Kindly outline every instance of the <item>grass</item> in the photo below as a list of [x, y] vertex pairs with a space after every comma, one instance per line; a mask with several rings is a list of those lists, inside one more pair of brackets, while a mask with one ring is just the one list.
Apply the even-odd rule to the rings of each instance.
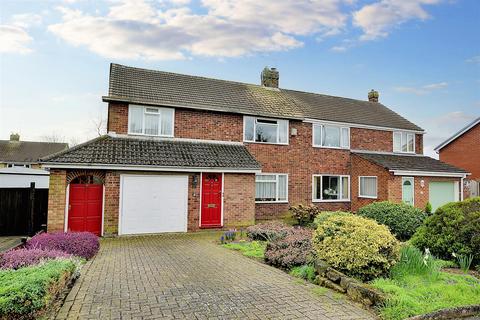
[[289, 274], [295, 277], [303, 279], [313, 283], [314, 279], [315, 281], [315, 276], [316, 276], [314, 267], [310, 265], [305, 265], [301, 266], [294, 267], [290, 270]]
[[384, 319], [395, 320], [428, 313], [442, 309], [477, 304], [480, 299], [480, 281], [472, 276], [452, 274], [440, 271], [441, 267], [448, 265], [448, 262], [436, 259], [428, 253], [422, 254], [417, 248], [406, 246], [401, 249], [400, 261], [391, 269], [390, 278], [386, 279], [380, 278], [373, 281], [372, 286], [385, 292], [388, 296], [387, 302], [380, 310], [380, 314]]
[[262, 259], [264, 258], [264, 254], [266, 246], [266, 243], [262, 241], [252, 241], [250, 242], [247, 241], [243, 242], [235, 242], [223, 244], [222, 246], [228, 249], [236, 250], [241, 252], [244, 256]]
[[377, 279], [372, 282], [372, 286], [387, 293], [390, 297], [386, 304], [380, 311], [381, 315], [386, 319], [403, 319], [411, 316], [429, 313], [440, 309], [477, 304], [480, 299], [480, 281], [473, 277], [465, 275], [454, 275], [443, 272], [439, 272], [437, 276], [431, 277], [420, 275], [415, 275], [405, 276], [401, 279]]
[[314, 294], [319, 295], [324, 295], [329, 291], [328, 289], [324, 287], [316, 286], [316, 287], [311, 289]]

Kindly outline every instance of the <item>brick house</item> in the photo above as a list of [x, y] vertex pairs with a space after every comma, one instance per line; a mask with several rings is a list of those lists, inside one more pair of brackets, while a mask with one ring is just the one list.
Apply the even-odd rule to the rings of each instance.
[[142, 69], [112, 64], [110, 71], [109, 94], [102, 99], [108, 104], [108, 134], [44, 159], [44, 165], [51, 170], [48, 230], [88, 230], [101, 234], [127, 234], [181, 231], [250, 225], [256, 220], [278, 218], [292, 205], [312, 203], [325, 210], [356, 210], [361, 206], [378, 200], [404, 201], [421, 208], [429, 201], [438, 199], [438, 190], [448, 190], [443, 202], [461, 199], [460, 182], [467, 175], [465, 171], [423, 155], [423, 130], [378, 102], [378, 93], [372, 90], [365, 101], [278, 88], [279, 76], [278, 70], [265, 68], [261, 75], [261, 85], [249, 84]]
[[439, 155], [440, 160], [444, 162], [460, 168], [462, 168], [471, 173], [465, 183], [467, 191], [470, 196], [480, 196], [480, 124], [480, 117], [473, 121], [449, 138], [436, 147], [435, 150]]

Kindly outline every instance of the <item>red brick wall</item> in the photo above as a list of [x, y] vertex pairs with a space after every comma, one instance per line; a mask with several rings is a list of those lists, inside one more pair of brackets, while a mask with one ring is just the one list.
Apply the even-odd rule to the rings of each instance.
[[472, 175], [467, 178], [474, 180], [480, 180], [480, 124], [478, 124], [439, 151], [439, 156], [440, 160], [455, 166], [466, 170]]
[[[385, 169], [360, 157], [360, 156], [353, 154], [352, 157], [351, 182], [351, 209], [354, 213], [360, 208], [373, 202], [387, 200], [389, 195], [389, 191], [388, 187], [389, 181], [393, 176]], [[359, 197], [359, 176], [377, 176], [377, 199], [365, 198]]]
[[251, 225], [255, 223], [255, 203], [254, 199], [255, 195], [255, 174], [244, 174], [224, 173], [224, 197], [223, 218], [225, 227], [239, 227]]
[[119, 134], [127, 134], [128, 130], [128, 104], [122, 103], [116, 103], [110, 102], [108, 106], [107, 132], [115, 132]]
[[378, 151], [393, 152], [393, 133], [390, 131], [385, 131], [368, 129], [358, 128], [350, 128], [351, 138], [351, 149], [360, 150], [367, 150]]
[[105, 175], [105, 181], [104, 214], [104, 235], [113, 235], [118, 234], [119, 203], [120, 199], [120, 174], [116, 171], [107, 171]]
[[[188, 231], [195, 231], [199, 230], [199, 225], [200, 203], [200, 188], [201, 182], [199, 173], [194, 173], [189, 175], [188, 188], [189, 195], [188, 196], [188, 225], [187, 227]], [[193, 180], [195, 176], [197, 182], [195, 186], [193, 186]]]
[[66, 179], [66, 170], [50, 169], [50, 176], [49, 187], [48, 202], [47, 231], [50, 232], [60, 231], [64, 231], [65, 218], [66, 196], [66, 186], [67, 188]]

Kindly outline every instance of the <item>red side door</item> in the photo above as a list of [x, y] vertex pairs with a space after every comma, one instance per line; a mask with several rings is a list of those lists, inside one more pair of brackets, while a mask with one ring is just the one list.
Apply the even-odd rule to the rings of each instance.
[[201, 220], [200, 227], [221, 227], [222, 223], [221, 219], [222, 201], [222, 173], [202, 173], [202, 193]]
[[101, 232], [102, 212], [103, 185], [95, 184], [70, 184], [69, 199], [68, 224], [67, 231], [88, 231], [100, 236]]

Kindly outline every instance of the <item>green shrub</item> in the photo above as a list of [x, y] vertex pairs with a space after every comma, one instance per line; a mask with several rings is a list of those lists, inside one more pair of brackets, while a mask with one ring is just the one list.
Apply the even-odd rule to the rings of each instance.
[[404, 241], [410, 239], [417, 229], [420, 227], [427, 216], [422, 210], [406, 204], [398, 204], [385, 201], [383, 202], [375, 202], [359, 209], [357, 212], [360, 215], [374, 220], [389, 227], [391, 231], [399, 240]]
[[237, 250], [243, 253], [244, 256], [263, 259], [265, 251], [266, 243], [262, 241], [253, 241], [249, 242], [243, 241], [245, 242], [233, 243], [229, 243], [223, 244], [223, 247], [234, 250]]
[[312, 223], [315, 217], [320, 211], [315, 205], [306, 205], [298, 204], [300, 205], [290, 207], [289, 211], [294, 219], [295, 218], [299, 226], [306, 226]]
[[316, 276], [315, 269], [312, 265], [303, 265], [301, 266], [293, 267], [290, 272], [290, 275], [295, 276], [293, 277], [301, 278], [308, 281], [313, 283], [313, 280], [314, 282]]
[[429, 216], [432, 212], [432, 206], [430, 202], [427, 202], [425, 209], [425, 214], [426, 212]]
[[357, 215], [332, 215], [320, 224], [318, 226], [313, 238], [313, 244], [317, 257], [325, 261], [334, 268], [351, 276], [359, 278], [363, 280], [369, 280], [378, 276], [385, 275], [398, 259], [399, 251], [399, 243], [391, 233], [386, 226], [380, 225], [372, 220], [358, 216]]
[[440, 258], [448, 260], [452, 258], [452, 253], [463, 255], [473, 255], [473, 265], [480, 263], [480, 197], [476, 197], [460, 202], [455, 202], [449, 203], [437, 209], [435, 213], [426, 219], [424, 225], [419, 228], [411, 240], [412, 245], [422, 249], [429, 248], [434, 255]]
[[16, 270], [4, 270], [0, 271], [0, 318], [36, 318], [38, 312], [44, 310], [64, 287], [76, 268], [75, 262], [70, 259], [59, 259], [48, 261], [42, 264], [23, 268]]

